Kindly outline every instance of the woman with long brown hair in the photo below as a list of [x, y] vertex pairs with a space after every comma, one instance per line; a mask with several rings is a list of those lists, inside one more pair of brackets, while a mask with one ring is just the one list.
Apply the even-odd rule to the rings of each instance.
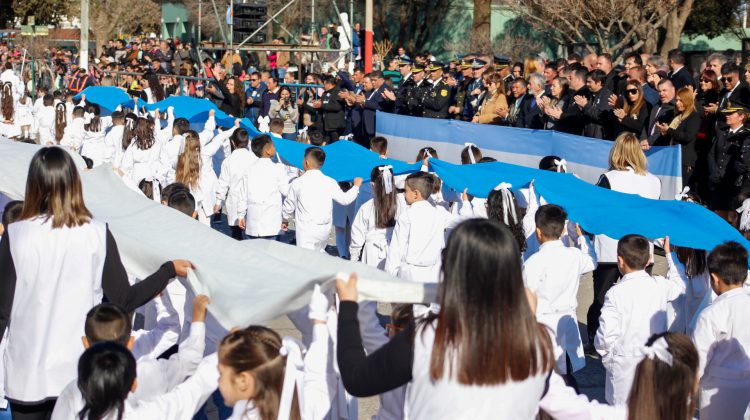
[[640, 138], [646, 138], [645, 131], [650, 113], [651, 108], [645, 99], [640, 81], [631, 79], [626, 82], [625, 89], [623, 93], [623, 97], [618, 103], [613, 112], [619, 123], [618, 133], [629, 132], [634, 134]]
[[166, 172], [160, 162], [161, 142], [157, 141], [155, 135], [155, 123], [151, 120], [140, 116], [135, 123], [135, 127], [132, 131], [133, 136], [130, 144], [123, 155], [120, 169], [135, 185], [139, 184], [141, 180], [156, 181], [163, 184], [163, 179]]
[[81, 343], [70, 335], [83, 332], [87, 311], [104, 298], [130, 312], [147, 302], [162, 291], [174, 275], [187, 275], [188, 261], [165, 262], [157, 272], [132, 286], [120, 259], [116, 243], [106, 224], [95, 220], [84, 202], [81, 181], [73, 159], [69, 153], [58, 147], [40, 148], [31, 160], [20, 221], [10, 224], [0, 245], [0, 331], [8, 328], [6, 362], [7, 397], [14, 412], [41, 416], [51, 414], [55, 400], [62, 390], [76, 375], [76, 361], [82, 350]]
[[378, 394], [407, 384], [406, 406], [411, 418], [498, 418], [531, 419], [536, 417], [540, 400], [544, 394], [546, 378], [552, 373], [554, 362], [549, 334], [538, 324], [524, 288], [520, 253], [514, 236], [507, 228], [495, 222], [482, 219], [471, 219], [460, 224], [452, 231], [442, 255], [442, 281], [438, 286], [437, 301], [440, 305], [439, 313], [430, 315], [409, 326], [376, 352], [367, 356], [362, 347], [357, 318], [357, 277], [353, 274], [348, 281], [338, 280], [337, 287], [340, 299], [338, 333], [338, 364], [344, 386], [351, 395], [362, 397]]

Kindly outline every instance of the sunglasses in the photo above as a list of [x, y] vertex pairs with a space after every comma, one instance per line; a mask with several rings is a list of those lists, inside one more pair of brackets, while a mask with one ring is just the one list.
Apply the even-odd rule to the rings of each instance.
[[701, 79], [700, 82], [703, 83], [711, 83], [711, 80], [705, 79]]
[[628, 94], [633, 95], [637, 94], [638, 92], [638, 90], [636, 89], [627, 89], [625, 92]]
[[253, 82], [260, 80], [256, 78], [251, 78], [250, 81]]
[[727, 76], [726, 76], [722, 79], [727, 83], [732, 83], [733, 81], [733, 77]]

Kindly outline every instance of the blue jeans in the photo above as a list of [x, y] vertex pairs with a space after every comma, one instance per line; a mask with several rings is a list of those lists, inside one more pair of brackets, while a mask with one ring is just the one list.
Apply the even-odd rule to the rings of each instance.
[[[214, 403], [218, 410], [219, 420], [225, 420], [232, 416], [232, 408], [225, 405], [223, 398], [217, 388], [217, 390], [212, 394], [212, 399]], [[193, 420], [208, 420], [208, 417], [205, 412], [206, 406], [208, 404], [204, 404], [204, 405], [193, 418]]]

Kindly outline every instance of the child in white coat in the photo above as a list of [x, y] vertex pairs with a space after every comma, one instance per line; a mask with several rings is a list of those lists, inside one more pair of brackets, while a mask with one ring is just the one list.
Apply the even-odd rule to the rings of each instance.
[[288, 195], [283, 205], [283, 219], [285, 226], [289, 219], [294, 217], [296, 229], [296, 245], [304, 248], [324, 252], [332, 226], [332, 206], [333, 200], [343, 205], [348, 205], [356, 199], [363, 178], [356, 178], [352, 181], [354, 185], [348, 192], [343, 192], [335, 180], [323, 174], [320, 169], [325, 161], [325, 153], [321, 147], [309, 147], [305, 152], [303, 163], [304, 173], [299, 177], [291, 182]]
[[587, 239], [578, 227], [578, 248], [565, 246], [561, 240], [566, 227], [567, 213], [559, 206], [549, 204], [539, 207], [535, 214], [536, 236], [541, 245], [538, 251], [527, 259], [524, 264], [524, 276], [525, 286], [535, 292], [537, 297], [537, 306], [536, 315], [539, 322], [549, 327], [554, 333], [556, 364], [557, 370], [565, 379], [568, 384], [577, 390], [577, 383], [572, 373], [583, 368], [585, 364], [585, 358], [576, 316], [577, 296], [581, 276], [594, 270], [596, 266], [596, 256]]
[[750, 403], [750, 329], [746, 323], [750, 318], [750, 291], [742, 286], [747, 277], [748, 252], [743, 246], [735, 242], [729, 242], [716, 246], [708, 256], [708, 268], [711, 278], [711, 287], [718, 296], [709, 306], [700, 313], [693, 336], [700, 358], [700, 367], [698, 373], [700, 380], [700, 420], [748, 418]]
[[55, 115], [54, 98], [51, 94], [47, 94], [42, 99], [42, 105], [34, 115], [34, 125], [38, 133], [38, 140], [40, 145], [51, 145], [56, 144], [55, 137]]
[[594, 342], [596, 350], [602, 357], [602, 361], [606, 369], [605, 396], [608, 403], [618, 405], [626, 404], [636, 367], [641, 358], [639, 350], [650, 336], [667, 331], [667, 304], [676, 298], [679, 292], [674, 289], [671, 283], [662, 277], [654, 278], [644, 270], [650, 261], [650, 243], [645, 237], [638, 235], [627, 235], [619, 240], [617, 247], [618, 267], [622, 275], [621, 280], [607, 292], [599, 321], [599, 325]]
[[244, 229], [248, 237], [254, 239], [277, 239], [282, 227], [282, 199], [288, 195], [289, 185], [286, 170], [283, 164], [277, 163], [272, 160], [276, 155], [276, 150], [270, 135], [264, 134], [252, 138], [251, 149], [257, 160], [247, 169], [239, 188], [237, 216], [239, 227]]
[[221, 210], [222, 202], [226, 208], [227, 218], [227, 222], [230, 227], [232, 238], [239, 240], [244, 239], [244, 233], [242, 228], [238, 226], [238, 210], [243, 204], [239, 195], [241, 185], [244, 181], [245, 175], [248, 169], [258, 158], [255, 154], [248, 150], [249, 136], [247, 130], [243, 128], [239, 128], [234, 131], [230, 137], [231, 153], [222, 161], [216, 194], [216, 204], [214, 208], [214, 214], [218, 214]]
[[196, 201], [196, 210], [198, 214], [198, 221], [210, 227], [210, 216], [213, 215], [218, 179], [210, 163], [212, 158], [222, 145], [222, 139], [215, 139], [202, 146], [199, 134], [190, 129], [184, 136], [184, 150], [179, 154], [175, 175], [176, 181], [185, 185], [189, 188]]
[[433, 191], [435, 177], [431, 174], [424, 172], [418, 172], [409, 175], [405, 182], [405, 200], [409, 207], [399, 215], [387, 253], [385, 265], [385, 271], [404, 280], [425, 283], [438, 283], [441, 263], [441, 252], [445, 245], [446, 231], [454, 226], [464, 217], [471, 217], [465, 213], [470, 209], [466, 192], [463, 193], [461, 207], [459, 207], [459, 218], [453, 215], [442, 206], [437, 206], [428, 201]]
[[98, 105], [92, 104], [88, 104], [84, 116], [85, 123], [80, 154], [89, 158], [93, 161], [94, 167], [98, 166], [110, 159], [114, 152], [110, 146], [105, 140], [106, 131], [108, 127], [107, 123], [111, 122], [111, 118], [104, 119], [100, 115], [100, 110]]
[[65, 126], [63, 136], [59, 144], [71, 152], [80, 153], [81, 148], [83, 141], [85, 120], [84, 119], [85, 109], [80, 106], [76, 106], [72, 112], [71, 117]]

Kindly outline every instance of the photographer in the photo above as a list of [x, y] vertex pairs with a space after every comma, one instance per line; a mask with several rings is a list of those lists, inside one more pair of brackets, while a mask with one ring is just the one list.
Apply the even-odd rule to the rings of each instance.
[[289, 88], [284, 86], [279, 89], [279, 99], [271, 100], [270, 104], [269, 115], [272, 119], [279, 118], [284, 121], [283, 137], [287, 139], [294, 140], [296, 137], [299, 114], [298, 107], [291, 97], [291, 92]]

